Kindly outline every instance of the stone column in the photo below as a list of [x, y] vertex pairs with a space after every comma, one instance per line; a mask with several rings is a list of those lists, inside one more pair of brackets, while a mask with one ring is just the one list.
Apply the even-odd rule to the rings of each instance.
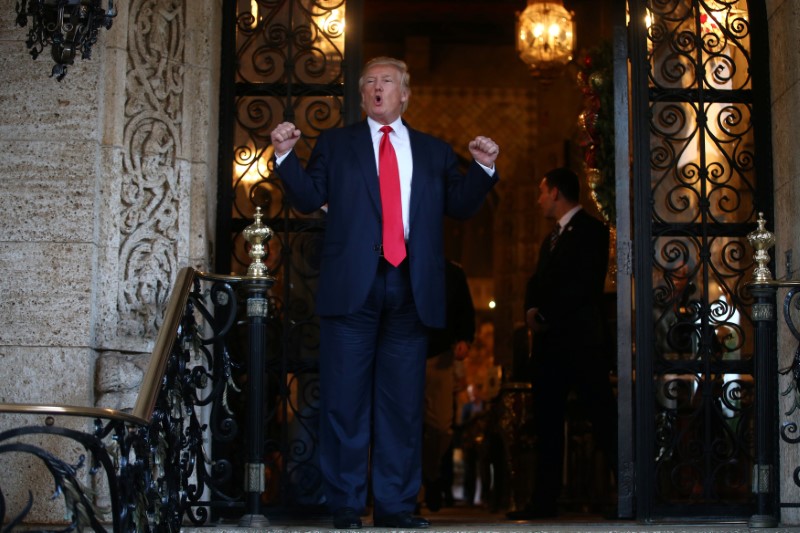
[[[769, 59], [772, 120], [773, 165], [775, 221], [773, 230], [776, 240], [773, 256], [775, 267], [774, 273], [776, 278], [791, 277], [798, 280], [798, 266], [800, 262], [800, 228], [797, 223], [797, 207], [800, 202], [800, 157], [794, 120], [800, 113], [800, 56], [794, 50], [794, 43], [800, 30], [800, 0], [766, 0], [768, 21], [770, 54]], [[793, 481], [794, 472], [800, 465], [798, 454], [798, 445], [779, 441], [780, 469], [777, 473], [780, 490], [780, 502], [800, 503], [800, 487]], [[797, 344], [785, 325], [783, 318], [778, 316], [778, 369], [790, 367]], [[793, 394], [779, 395], [778, 426], [789, 420], [797, 421], [797, 412], [790, 416], [784, 414], [792, 411], [795, 399]], [[782, 524], [800, 524], [800, 509], [787, 507], [780, 510]], [[779, 376], [778, 390], [783, 393], [789, 386], [792, 379], [790, 374]], [[778, 311], [780, 314], [785, 291], [778, 291]], [[791, 272], [788, 272], [787, 253], [791, 254]]]

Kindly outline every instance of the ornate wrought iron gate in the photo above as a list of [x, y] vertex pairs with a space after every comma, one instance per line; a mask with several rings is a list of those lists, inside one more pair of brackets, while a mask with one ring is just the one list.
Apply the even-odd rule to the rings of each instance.
[[753, 298], [743, 289], [753, 265], [745, 234], [754, 229], [759, 210], [772, 215], [767, 59], [766, 18], [763, 3], [743, 0], [633, 0], [629, 3], [635, 264], [637, 517], [655, 520], [669, 517], [746, 518], [756, 511], [751, 487], [755, 444], [754, 331], [749, 309]]
[[[313, 297], [318, 276], [318, 252], [326, 215], [323, 211], [303, 216], [292, 209], [284, 195], [281, 183], [274, 176], [269, 132], [281, 121], [293, 121], [304, 134], [296, 149], [301, 159], [307, 159], [319, 131], [357, 120], [360, 116], [357, 82], [361, 62], [360, 21], [363, 0], [224, 0], [220, 114], [221, 120], [215, 267], [217, 272], [245, 273], [249, 261], [242, 230], [252, 222], [256, 206], [264, 212], [264, 223], [274, 230], [266, 263], [276, 282], [270, 294], [270, 308], [266, 378], [269, 399], [264, 409], [266, 484], [261, 503], [287, 510], [300, 506], [307, 511], [322, 503], [317, 462], [317, 367], [318, 324], [313, 312]], [[236, 448], [227, 444], [241, 437], [212, 432], [217, 450], [226, 455]], [[345, 14], [348, 30], [345, 37]]]

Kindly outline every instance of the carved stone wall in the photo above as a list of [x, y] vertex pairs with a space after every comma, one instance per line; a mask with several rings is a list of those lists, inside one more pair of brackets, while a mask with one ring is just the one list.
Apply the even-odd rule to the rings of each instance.
[[[48, 77], [52, 66], [48, 49], [34, 62], [25, 49], [26, 30], [14, 26], [16, 0], [0, 0], [0, 69], [4, 81], [0, 86], [0, 268], [0, 317], [0, 402], [23, 402], [130, 408], [134, 404], [177, 269], [188, 264], [208, 270], [216, 195], [218, 87], [222, 0], [128, 0], [116, 3], [119, 11], [110, 30], [101, 30], [90, 61], [77, 59], [61, 83]], [[8, 516], [20, 511], [31, 488], [37, 503], [30, 519], [57, 523], [64, 518], [63, 500], [44, 507], [52, 491], [52, 479], [34, 460], [3, 457], [0, 463]], [[0, 431], [20, 423], [18, 418], [0, 417]], [[83, 426], [83, 422], [56, 420], [59, 425]], [[63, 450], [64, 457], [78, 456], [78, 450]]]
[[120, 319], [115, 333], [121, 337], [152, 337], [159, 330], [160, 312], [167, 300], [176, 271], [178, 256], [185, 243], [179, 228], [185, 225], [189, 206], [180, 201], [187, 198], [188, 163], [182, 141], [185, 78], [183, 70], [185, 46], [186, 7], [183, 2], [173, 2], [161, 5], [152, 0], [132, 1], [128, 30], [128, 65], [124, 114], [122, 181], [120, 201], [120, 240], [118, 278], [120, 282], [116, 297], [116, 305]]
[[[188, 264], [207, 270], [209, 263], [208, 240], [213, 233], [213, 217], [208, 216], [208, 197], [214, 198], [214, 174], [216, 162], [216, 118], [220, 1], [207, 0], [203, 6], [183, 0], [132, 0], [127, 5], [127, 22], [124, 43], [119, 43], [125, 51], [124, 86], [111, 88], [110, 94], [124, 94], [124, 100], [116, 101], [114, 116], [119, 136], [119, 163], [112, 202], [102, 202], [114, 246], [108, 249], [101, 275], [98, 307], [106, 310], [102, 324], [97, 333], [101, 357], [109, 357], [111, 362], [98, 366], [105, 371], [117, 372], [113, 361], [120, 361], [121, 352], [149, 353], [161, 324], [163, 310], [172, 291], [172, 284], [179, 268]], [[132, 379], [127, 389], [120, 380], [114, 388], [104, 389], [105, 376], [98, 374], [97, 382], [98, 404], [105, 407], [130, 407], [129, 401], [135, 398], [139, 380]]]

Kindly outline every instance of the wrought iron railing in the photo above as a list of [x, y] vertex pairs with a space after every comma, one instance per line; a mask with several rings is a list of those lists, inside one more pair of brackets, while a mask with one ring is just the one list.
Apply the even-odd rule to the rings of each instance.
[[[270, 309], [268, 292], [274, 281], [262, 268], [246, 276], [226, 276], [203, 273], [188, 266], [180, 271], [133, 412], [129, 413], [105, 408], [23, 404], [0, 404], [0, 413], [44, 419], [44, 423], [21, 425], [0, 433], [0, 454], [26, 454], [40, 460], [53, 478], [56, 496], [62, 496], [66, 505], [67, 529], [106, 531], [109, 526], [116, 532], [178, 531], [183, 523], [203, 524], [211, 521], [215, 509], [233, 509], [243, 526], [269, 525], [261, 510], [265, 491], [264, 430], [269, 415], [265, 415], [266, 333]], [[7, 518], [3, 482], [0, 478], [0, 523], [5, 531], [12, 531], [29, 516], [34, 505], [31, 496], [24, 508]], [[244, 443], [237, 454], [213, 458], [211, 446], [237, 439]], [[60, 423], [63, 417], [91, 420], [91, 428], [83, 432]], [[230, 348], [231, 343], [246, 344], [247, 361], [237, 361]], [[104, 510], [95, 495], [97, 489], [105, 487], [110, 505]], [[260, 242], [252, 242], [255, 262], [262, 266]], [[269, 239], [269, 231], [255, 234], [254, 239]], [[58, 456], [77, 452], [77, 457]], [[230, 483], [242, 476], [242, 483]], [[246, 404], [247, 413], [238, 407]], [[42, 444], [45, 434], [49, 445]]]

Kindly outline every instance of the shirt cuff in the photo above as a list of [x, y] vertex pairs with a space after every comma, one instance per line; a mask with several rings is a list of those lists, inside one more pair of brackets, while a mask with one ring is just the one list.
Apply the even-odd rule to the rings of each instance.
[[490, 168], [482, 164], [476, 160], [476, 163], [485, 170], [486, 173], [490, 176], [494, 176], [495, 170], [494, 166]]
[[290, 150], [280, 156], [276, 156], [275, 159], [276, 166], [280, 166], [280, 165], [288, 156], [291, 152], [293, 150]]

